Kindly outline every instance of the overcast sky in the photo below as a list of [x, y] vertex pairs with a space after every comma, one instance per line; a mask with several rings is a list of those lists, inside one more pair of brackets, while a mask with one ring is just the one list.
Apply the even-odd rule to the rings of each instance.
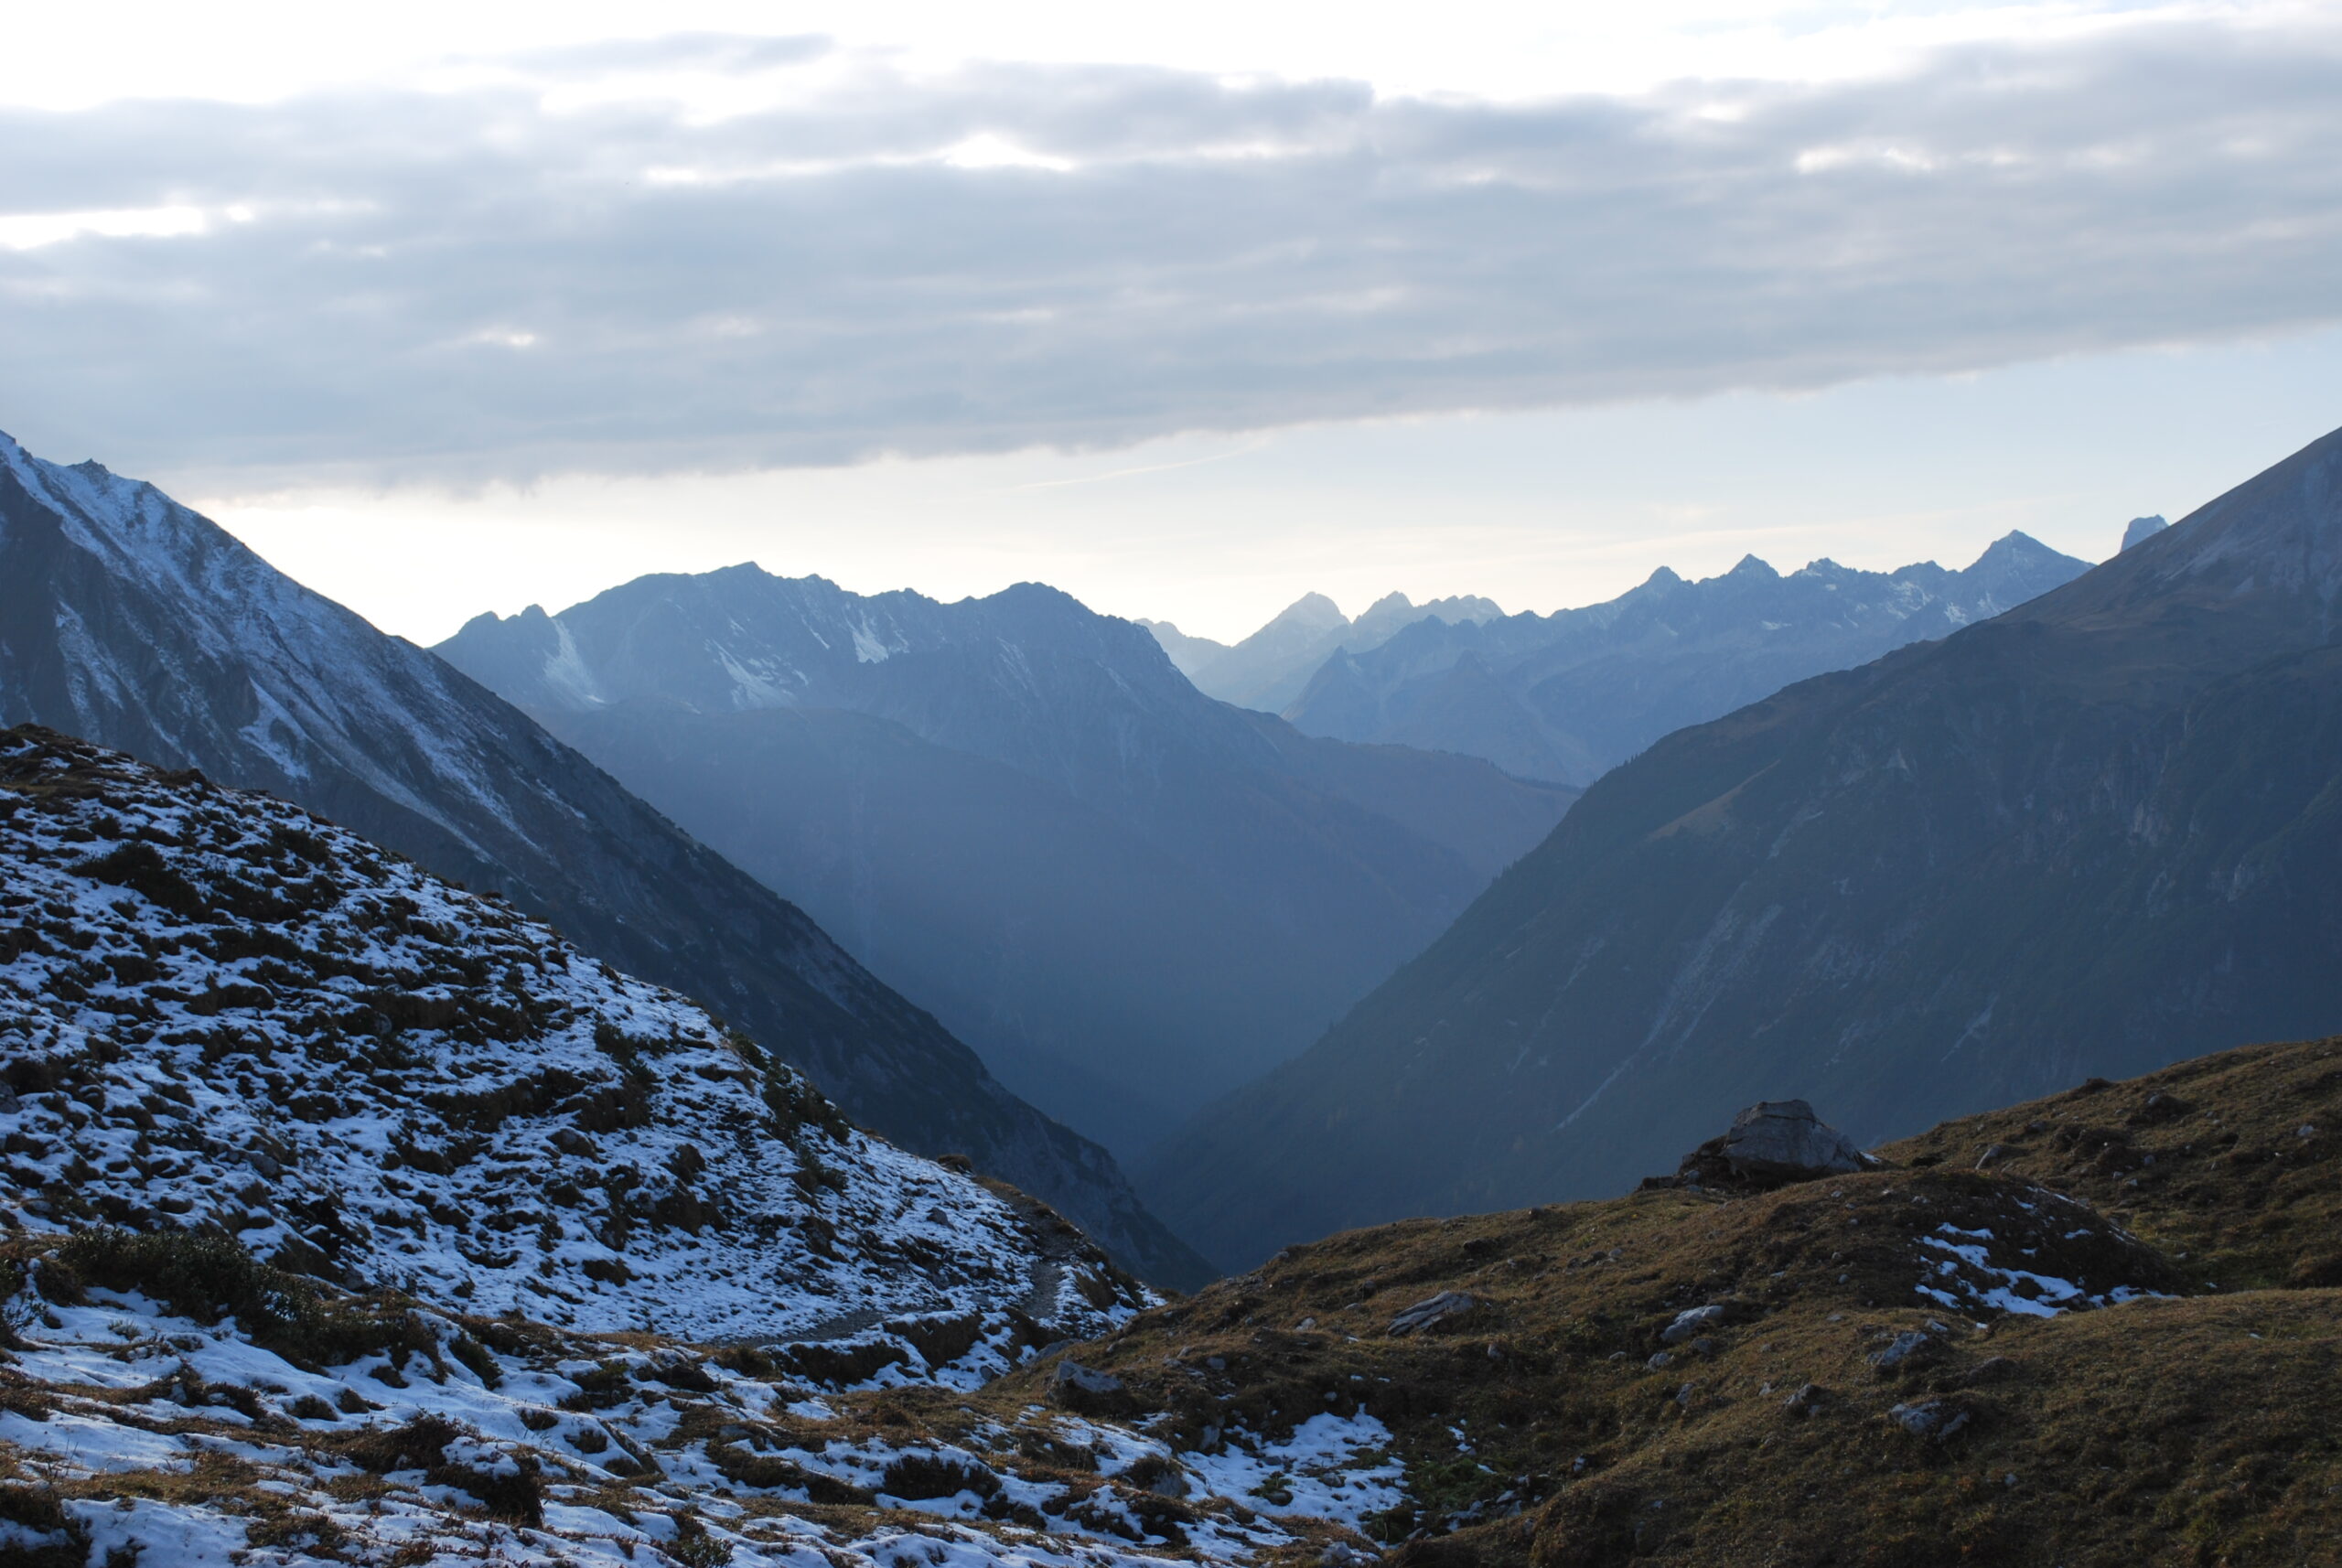
[[2342, 5], [1778, 5], [1704, 0], [1628, 7], [1190, 5], [1141, 22], [1111, 6], [833, 5], [643, 5], [78, 6], [12, 21], [0, 68], [0, 425], [44, 455], [153, 478], [386, 628], [432, 641], [479, 609], [563, 605], [632, 575], [757, 560], [771, 570], [955, 596], [1035, 577], [1110, 610], [1236, 636], [1299, 594], [1476, 593], [1535, 610], [1607, 597], [1663, 564], [1699, 575], [1737, 560], [1961, 563], [2012, 526], [2095, 558], [2135, 511], [2182, 512], [2342, 420]]

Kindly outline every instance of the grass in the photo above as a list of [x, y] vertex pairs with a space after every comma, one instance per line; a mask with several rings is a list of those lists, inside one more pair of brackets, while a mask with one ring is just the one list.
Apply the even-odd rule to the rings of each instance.
[[[1955, 1123], [1885, 1151], [1899, 1168], [1740, 1196], [1676, 1189], [1499, 1215], [1403, 1222], [1328, 1238], [1138, 1319], [1118, 1337], [1067, 1353], [1123, 1378], [1135, 1409], [1184, 1447], [1232, 1426], [1280, 1434], [1318, 1412], [1364, 1410], [1391, 1426], [1412, 1500], [1372, 1524], [1402, 1565], [1566, 1567], [1619, 1563], [1927, 1565], [1980, 1563], [2342, 1564], [2342, 1040], [2242, 1051]], [[2050, 1318], [1989, 1316], [1984, 1327], [1914, 1293], [1938, 1259], [1924, 1240], [1949, 1223], [2032, 1247], [2031, 1270], [2100, 1284], [2127, 1278], [2166, 1294]], [[1393, 1338], [1387, 1326], [1404, 1307], [1450, 1289], [1477, 1297], [1475, 1310], [1427, 1334]], [[1663, 1346], [1660, 1332], [1687, 1305], [1726, 1305], [1705, 1346]], [[1891, 1412], [1928, 1402], [1965, 1420], [1945, 1442], [1914, 1435]], [[1870, 1359], [1904, 1331], [1926, 1335], [1928, 1350], [1885, 1374]], [[2071, 1193], [2127, 1227], [2079, 1224], [2040, 1188]], [[1041, 1397], [1045, 1365], [988, 1391], [1004, 1402]], [[1993, 1143], [2004, 1148], [1986, 1170], [1969, 1167]]]

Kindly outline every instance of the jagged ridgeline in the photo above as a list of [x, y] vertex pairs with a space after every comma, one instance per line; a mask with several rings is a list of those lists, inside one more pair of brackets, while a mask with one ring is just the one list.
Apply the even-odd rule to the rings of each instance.
[[858, 1131], [800, 1075], [680, 994], [621, 975], [496, 898], [468, 894], [293, 805], [155, 770], [117, 754], [27, 725], [0, 733], [0, 1224], [37, 1231], [108, 1224], [146, 1233], [194, 1229], [237, 1240], [259, 1260], [350, 1286], [393, 1286], [441, 1305], [594, 1331], [637, 1329], [782, 1345], [808, 1376], [901, 1374], [975, 1383], [1043, 1342], [1096, 1333], [1142, 1304], [1145, 1294], [1050, 1211]]

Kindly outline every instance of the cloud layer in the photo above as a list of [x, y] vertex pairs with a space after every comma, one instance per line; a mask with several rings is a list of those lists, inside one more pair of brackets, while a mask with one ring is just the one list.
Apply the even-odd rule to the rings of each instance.
[[[518, 62], [462, 90], [318, 97], [267, 106], [142, 102], [66, 114], [0, 113], [0, 422], [71, 431], [111, 461], [285, 480], [338, 476], [465, 482], [574, 470], [639, 474], [1131, 441], [1182, 430], [1823, 384], [1875, 374], [1946, 372], [2121, 346], [2283, 332], [2342, 318], [2342, 40], [2333, 30], [2143, 27], [2068, 45], [1963, 48], [1892, 81], [1808, 87], [1724, 85], [1529, 106], [1379, 99], [1353, 83], [1230, 83], [1163, 70], [985, 66], [919, 78], [807, 41], [683, 38], [625, 55], [579, 50]], [[756, 87], [756, 107], [718, 116], [627, 91], [618, 70], [733, 72]]]

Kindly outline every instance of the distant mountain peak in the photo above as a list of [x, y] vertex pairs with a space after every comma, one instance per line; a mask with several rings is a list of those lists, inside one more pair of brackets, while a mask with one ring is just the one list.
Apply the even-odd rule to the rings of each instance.
[[1311, 592], [1295, 600], [1269, 622], [1263, 630], [1273, 628], [1305, 628], [1330, 629], [1347, 626], [1349, 620], [1333, 599], [1320, 593]]
[[2169, 523], [2160, 513], [2133, 518], [2126, 526], [2120, 549], [2127, 550], [2169, 527]]

